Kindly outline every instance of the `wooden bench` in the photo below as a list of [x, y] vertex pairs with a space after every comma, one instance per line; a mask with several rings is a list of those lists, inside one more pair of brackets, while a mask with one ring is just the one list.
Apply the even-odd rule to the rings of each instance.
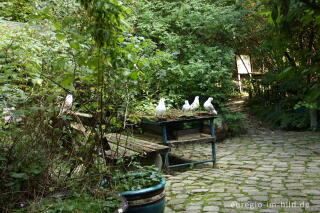
[[121, 158], [126, 158], [134, 155], [138, 155], [146, 159], [149, 163], [154, 164], [159, 167], [162, 167], [162, 160], [161, 155], [167, 154], [171, 149], [167, 146], [150, 142], [121, 134], [111, 133], [105, 135], [106, 138], [109, 144], [111, 149], [106, 152], [108, 158], [114, 160]]

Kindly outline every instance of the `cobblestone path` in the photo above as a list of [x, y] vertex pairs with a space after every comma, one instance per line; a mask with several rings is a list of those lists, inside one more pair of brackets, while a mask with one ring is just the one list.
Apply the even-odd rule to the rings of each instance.
[[[273, 131], [260, 127], [248, 118], [248, 133], [240, 137], [228, 139], [217, 144], [217, 168], [212, 168], [212, 165], [201, 165], [182, 171], [175, 171], [167, 177], [167, 202], [166, 213], [177, 212], [190, 212], [194, 213], [201, 212], [320, 212], [320, 132], [297, 132]], [[210, 156], [210, 145], [197, 146], [183, 147], [185, 155], [203, 159]]]

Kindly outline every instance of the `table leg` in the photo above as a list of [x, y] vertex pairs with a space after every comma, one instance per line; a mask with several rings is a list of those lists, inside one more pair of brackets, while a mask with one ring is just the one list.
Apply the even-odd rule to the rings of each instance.
[[[212, 149], [212, 153], [213, 167], [215, 167], [216, 163], [216, 150], [215, 143], [215, 139], [213, 139], [213, 141], [211, 143]], [[214, 127], [214, 119], [213, 119], [211, 120], [210, 121], [210, 134], [211, 136], [215, 136]]]
[[[164, 145], [168, 145], [168, 141], [167, 128], [164, 124], [164, 126], [162, 126], [162, 131], [163, 143]], [[169, 161], [168, 152], [165, 152], [163, 158], [164, 156], [164, 168], [167, 172], [169, 169]]]
[[210, 120], [210, 134], [211, 136], [215, 136], [214, 124], [214, 120], [212, 120], [214, 119]]
[[166, 145], [167, 145], [168, 138], [167, 133], [167, 127], [166, 126], [162, 126], [162, 132], [163, 144]]
[[216, 152], [215, 141], [212, 141], [211, 145], [212, 147], [212, 155], [213, 167], [215, 167], [216, 163]]

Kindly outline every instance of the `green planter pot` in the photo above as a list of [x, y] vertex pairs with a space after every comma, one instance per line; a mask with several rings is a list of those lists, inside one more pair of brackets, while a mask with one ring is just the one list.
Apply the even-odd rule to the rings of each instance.
[[162, 178], [161, 183], [157, 185], [148, 188], [132, 191], [126, 191], [119, 193], [126, 198], [128, 203], [128, 207], [126, 211], [128, 213], [163, 213], [165, 208], [165, 185], [166, 183], [165, 178]]

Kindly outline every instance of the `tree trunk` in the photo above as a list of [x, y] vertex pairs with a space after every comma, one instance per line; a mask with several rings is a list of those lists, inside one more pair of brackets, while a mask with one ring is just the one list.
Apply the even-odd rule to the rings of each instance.
[[318, 125], [318, 119], [317, 110], [315, 109], [310, 109], [310, 126], [311, 130], [315, 131], [317, 129]]

